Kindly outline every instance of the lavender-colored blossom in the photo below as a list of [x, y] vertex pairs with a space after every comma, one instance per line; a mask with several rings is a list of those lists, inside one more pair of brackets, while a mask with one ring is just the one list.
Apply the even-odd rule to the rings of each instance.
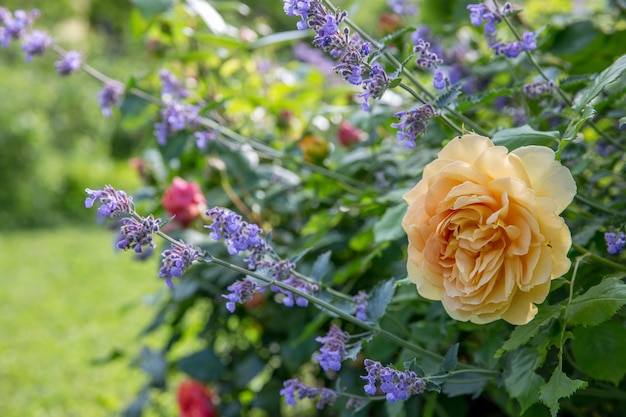
[[445, 73], [441, 70], [437, 68], [434, 72], [433, 83], [433, 87], [436, 89], [440, 90], [444, 90], [448, 84], [449, 80]]
[[616, 232], [605, 232], [604, 236], [607, 248], [607, 252], [612, 255], [619, 254], [623, 250], [626, 243], [626, 236], [624, 232], [614, 233]]
[[229, 312], [234, 313], [236, 303], [244, 303], [251, 300], [256, 293], [262, 289], [254, 282], [248, 279], [240, 280], [226, 288], [231, 292], [227, 294], [221, 296], [228, 300], [226, 307]]
[[194, 136], [196, 139], [196, 145], [199, 149], [203, 149], [207, 146], [208, 142], [215, 140], [217, 137], [216, 133], [213, 131], [200, 131], [198, 132], [194, 132]]
[[188, 268], [195, 262], [202, 259], [202, 255], [200, 251], [195, 248], [191, 244], [187, 244], [181, 240], [176, 244], [172, 244], [172, 248], [162, 252], [163, 262], [159, 272], [158, 276], [165, 279], [166, 283], [169, 288], [173, 288], [172, 278], [177, 277], [181, 277]]
[[367, 320], [367, 316], [366, 312], [369, 295], [364, 291], [359, 291], [353, 298], [354, 304], [355, 302], [355, 307], [353, 312], [356, 318], [363, 321]]
[[338, 395], [335, 391], [327, 388], [317, 388], [308, 386], [302, 382], [299, 378], [296, 377], [283, 382], [284, 388], [280, 391], [280, 395], [285, 397], [287, 404], [292, 406], [296, 406], [296, 396], [298, 400], [307, 399], [318, 399], [316, 406], [317, 409], [322, 409], [327, 405], [333, 405]]
[[291, 16], [299, 17], [302, 19], [297, 24], [297, 28], [300, 30], [305, 30], [307, 27], [307, 20], [309, 16], [309, 11], [311, 7], [311, 3], [318, 3], [318, 1], [302, 0], [284, 0], [284, 11], [286, 15]]
[[379, 362], [368, 359], [364, 362], [367, 375], [360, 378], [367, 382], [363, 389], [368, 395], [376, 395], [378, 385], [381, 391], [386, 394], [387, 401], [394, 402], [401, 400], [406, 400], [412, 395], [424, 392], [425, 386], [425, 381], [412, 371], [399, 371], [389, 367], [383, 367]]
[[369, 98], [380, 99], [384, 93], [389, 87], [390, 81], [383, 67], [379, 64], [374, 64], [371, 69], [370, 73], [370, 77], [363, 82], [365, 91], [361, 94], [357, 94], [357, 97], [363, 99], [361, 106], [364, 111], [370, 111]]
[[415, 53], [420, 53], [416, 60], [416, 64], [424, 68], [429, 69], [432, 67], [436, 67], [444, 61], [435, 53], [430, 50], [430, 43], [423, 40], [424, 39], [419, 39], [415, 45], [413, 49]]
[[332, 370], [338, 372], [341, 368], [341, 363], [348, 354], [346, 347], [346, 345], [349, 340], [349, 334], [343, 331], [336, 325], [332, 324], [326, 336], [316, 338], [317, 341], [323, 344], [320, 349], [320, 353], [316, 357], [321, 367], [326, 371]]
[[85, 208], [91, 208], [97, 200], [101, 203], [97, 211], [100, 216], [114, 218], [125, 214], [129, 214], [134, 211], [132, 201], [132, 197], [127, 196], [125, 192], [120, 190], [115, 190], [111, 185], [107, 185], [101, 190], [92, 190], [86, 187], [85, 191], [88, 195], [85, 201]]
[[39, 16], [39, 12], [36, 8], [29, 12], [22, 10], [16, 10], [13, 14], [7, 8], [0, 7], [0, 42], [4, 48], [8, 47], [11, 40], [17, 40], [26, 34], [29, 28], [37, 17]]
[[182, 84], [176, 77], [176, 76], [169, 71], [165, 69], [161, 69], [159, 72], [159, 78], [162, 84], [161, 93], [162, 98], [167, 101], [170, 99], [180, 100], [189, 97], [190, 93]]
[[181, 102], [171, 100], [161, 110], [162, 121], [154, 124], [154, 132], [158, 143], [163, 146], [166, 143], [168, 135], [181, 131], [187, 128], [196, 128], [200, 123], [199, 109], [198, 106], [186, 104]]
[[[309, 303], [307, 299], [290, 291], [284, 289], [274, 285], [272, 285], [270, 290], [284, 294], [285, 296], [282, 300], [283, 305], [290, 307], [296, 305], [300, 307], [307, 307]], [[319, 288], [316, 284], [309, 282], [294, 275], [291, 275], [282, 282], [300, 291], [310, 295], [313, 295]]]
[[438, 113], [431, 104], [428, 103], [415, 109], [396, 113], [395, 115], [401, 122], [392, 124], [391, 126], [400, 130], [397, 133], [397, 139], [403, 143], [406, 148], [414, 148], [416, 144], [415, 139], [423, 135], [427, 128], [427, 124], [429, 120], [438, 115]]
[[555, 83], [551, 80], [547, 81], [542, 81], [530, 84], [524, 85], [523, 90], [524, 94], [530, 98], [534, 98], [545, 95], [551, 92], [555, 89]]
[[25, 53], [25, 60], [29, 63], [34, 55], [42, 55], [52, 43], [52, 39], [46, 32], [39, 30], [33, 30], [32, 32], [25, 34], [23, 38], [22, 49]]
[[99, 100], [99, 104], [102, 110], [102, 114], [106, 117], [110, 117], [112, 114], [112, 107], [118, 105], [121, 101], [122, 96], [124, 92], [124, 88], [119, 82], [111, 81], [106, 83], [101, 91], [97, 95]]
[[319, 49], [310, 47], [309, 45], [303, 42], [293, 45], [293, 56], [300, 61], [306, 63], [316, 66], [324, 75], [329, 75], [334, 73], [335, 62], [323, 54]]
[[387, 0], [387, 5], [392, 8], [393, 12], [399, 15], [404, 15], [411, 16], [417, 14], [418, 10], [416, 4], [411, 4], [411, 0]]
[[120, 228], [120, 237], [116, 245], [120, 249], [126, 250], [133, 249], [137, 253], [141, 253], [148, 248], [154, 248], [157, 246], [153, 241], [153, 234], [159, 231], [161, 219], [155, 219], [151, 213], [150, 215], [140, 220], [130, 217], [122, 219], [122, 224]]
[[68, 51], [62, 58], [55, 63], [55, 67], [58, 74], [63, 76], [68, 75], [80, 69], [82, 62], [82, 56], [79, 52], [73, 51]]
[[536, 49], [537, 48], [536, 39], [536, 34], [533, 32], [525, 32], [522, 37], [521, 46], [524, 51], [531, 51]]

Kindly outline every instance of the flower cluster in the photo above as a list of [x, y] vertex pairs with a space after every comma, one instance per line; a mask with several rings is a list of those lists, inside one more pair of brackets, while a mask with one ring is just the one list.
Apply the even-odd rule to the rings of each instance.
[[[284, 0], [284, 10], [287, 15], [301, 18], [297, 25], [298, 30], [311, 29], [316, 33], [312, 44], [329, 53], [340, 62], [334, 67], [334, 71], [350, 83], [354, 85], [361, 85], [364, 91], [356, 97], [364, 99], [362, 106], [365, 111], [370, 109], [368, 98], [380, 99], [389, 86], [390, 80], [381, 64], [371, 64], [366, 61], [372, 53], [371, 44], [362, 40], [357, 34], [350, 34], [349, 28], [340, 29], [339, 25], [348, 14], [344, 11], [337, 10], [331, 12], [318, 0]], [[368, 74], [370, 78], [364, 78], [364, 74]]]
[[356, 318], [363, 321], [367, 320], [367, 316], [366, 312], [369, 295], [364, 291], [360, 291], [352, 298], [355, 304], [355, 308], [353, 312]]
[[68, 75], [76, 71], [81, 68], [82, 62], [82, 56], [79, 52], [73, 51], [68, 51], [60, 60], [55, 63], [55, 67], [58, 74], [63, 76]]
[[[189, 129], [197, 129], [202, 123], [200, 112], [200, 106], [189, 103], [183, 100], [190, 97], [190, 93], [176, 77], [172, 73], [165, 69], [159, 70], [159, 78], [162, 84], [161, 91], [161, 98], [165, 104], [161, 110], [161, 121], [154, 124], [154, 132], [158, 143], [162, 146], [166, 144], [168, 136], [174, 133]], [[203, 148], [208, 141], [214, 138], [214, 132], [206, 131], [199, 131], [194, 133], [196, 140], [196, 144], [199, 148]]]
[[177, 277], [181, 277], [188, 268], [195, 262], [203, 259], [202, 253], [192, 245], [180, 240], [169, 249], [162, 252], [163, 262], [162, 267], [160, 268], [158, 276], [165, 279], [166, 284], [169, 288], [173, 288], [172, 278]]
[[251, 300], [256, 293], [263, 290], [263, 288], [259, 286], [254, 282], [249, 279], [244, 279], [237, 281], [226, 288], [231, 292], [227, 294], [221, 296], [228, 300], [226, 307], [229, 312], [234, 313], [236, 303], [244, 303]]
[[383, 367], [380, 362], [366, 359], [364, 363], [368, 375], [360, 377], [368, 382], [364, 387], [364, 391], [370, 395], [376, 395], [379, 389], [385, 394], [387, 401], [394, 402], [402, 400], [406, 400], [412, 395], [424, 392], [426, 385], [425, 380], [412, 371], [399, 371], [390, 367]]
[[[248, 252], [248, 257], [244, 259], [249, 269], [265, 272], [272, 276], [275, 281], [281, 282], [307, 294], [313, 294], [319, 289], [317, 285], [295, 276], [292, 271], [295, 267], [294, 263], [288, 260], [282, 260], [277, 257], [271, 247], [261, 235], [262, 231], [260, 227], [242, 220], [241, 216], [227, 209], [220, 207], [214, 207], [206, 212], [207, 217], [213, 218], [213, 224], [204, 227], [211, 229], [210, 237], [215, 240], [223, 240], [228, 251], [232, 255], [237, 255], [243, 252]], [[251, 290], [256, 287], [241, 283], [228, 288], [231, 292], [223, 297], [233, 303], [238, 302], [243, 303], [255, 294]], [[288, 307], [296, 306], [305, 307], [309, 304], [307, 299], [277, 285], [271, 285], [270, 290], [283, 294], [282, 303]]]
[[404, 15], [411, 16], [417, 14], [418, 9], [416, 5], [410, 3], [410, 0], [387, 0], [387, 5], [392, 8], [393, 12], [399, 15]]
[[145, 248], [154, 248], [157, 246], [153, 241], [153, 234], [159, 231], [161, 219], [155, 219], [151, 213], [150, 215], [140, 220], [130, 217], [122, 219], [122, 225], [120, 228], [120, 237], [117, 243], [117, 247], [124, 250], [133, 249], [137, 253], [142, 253]]
[[421, 136], [426, 132], [428, 121], [439, 114], [438, 113], [431, 104], [427, 103], [415, 109], [399, 112], [394, 115], [401, 121], [390, 126], [400, 129], [397, 133], [397, 139], [403, 143], [406, 148], [414, 148], [416, 145], [415, 139]]
[[327, 388], [318, 388], [307, 386], [306, 384], [302, 383], [300, 379], [296, 377], [288, 380], [283, 383], [284, 388], [280, 391], [280, 395], [284, 396], [287, 403], [292, 406], [296, 406], [296, 395], [299, 400], [306, 399], [317, 399], [316, 408], [321, 409], [328, 405], [333, 405], [338, 395], [335, 391]]
[[541, 81], [529, 84], [524, 85], [523, 90], [525, 95], [531, 98], [536, 98], [545, 95], [554, 91], [555, 87], [555, 83], [551, 80], [547, 81]]
[[337, 325], [332, 324], [326, 336], [316, 338], [317, 341], [323, 344], [320, 349], [320, 353], [315, 357], [324, 371], [330, 371], [328, 370], [339, 371], [341, 368], [341, 363], [348, 353], [346, 347], [346, 345], [349, 339], [349, 334], [343, 331], [337, 326]]
[[607, 248], [607, 252], [612, 255], [619, 254], [623, 250], [626, 243], [626, 236], [624, 232], [605, 232], [604, 236]]
[[119, 190], [115, 190], [111, 185], [107, 185], [101, 190], [92, 190], [88, 188], [84, 190], [88, 195], [85, 201], [85, 208], [92, 208], [95, 202], [99, 201], [100, 205], [97, 210], [98, 214], [103, 218], [107, 217], [114, 218], [134, 211], [132, 201], [132, 197], [127, 196], [126, 192]]
[[527, 32], [523, 34], [521, 41], [516, 41], [508, 43], [504, 42], [498, 42], [497, 37], [497, 25], [507, 16], [513, 13], [514, 9], [511, 3], [507, 2], [499, 10], [486, 2], [478, 4], [471, 4], [466, 7], [470, 12], [470, 20], [473, 25], [478, 27], [483, 26], [485, 37], [490, 48], [494, 50], [497, 55], [504, 55], [509, 58], [514, 58], [524, 51], [531, 51], [536, 49], [536, 34], [532, 32]]
[[121, 103], [122, 96], [124, 93], [124, 88], [122, 84], [116, 81], [112, 80], [106, 83], [97, 95], [103, 116], [108, 117], [112, 116], [112, 107], [117, 106]]

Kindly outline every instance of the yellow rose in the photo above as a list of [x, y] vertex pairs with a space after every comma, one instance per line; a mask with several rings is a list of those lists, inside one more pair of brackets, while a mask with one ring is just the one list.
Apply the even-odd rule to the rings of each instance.
[[537, 313], [536, 303], [543, 302], [549, 291], [551, 280], [565, 274], [571, 266], [567, 254], [572, 243], [569, 229], [559, 215], [571, 202], [576, 192], [576, 185], [569, 170], [554, 159], [554, 152], [546, 147], [536, 146], [521, 147], [509, 153], [505, 147], [493, 145], [489, 138], [476, 135], [465, 135], [453, 140], [442, 149], [437, 159], [426, 166], [421, 181], [403, 197], [409, 206], [402, 223], [409, 240], [407, 270], [420, 295], [430, 300], [441, 300], [446, 311], [454, 319], [479, 323], [487, 323], [501, 318], [512, 324], [527, 324]]

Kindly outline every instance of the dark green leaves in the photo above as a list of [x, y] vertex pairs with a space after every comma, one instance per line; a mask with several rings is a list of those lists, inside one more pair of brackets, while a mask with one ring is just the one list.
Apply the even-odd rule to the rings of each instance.
[[376, 322], [379, 318], [383, 316], [388, 305], [391, 301], [395, 292], [395, 278], [391, 278], [374, 288], [370, 293], [370, 298], [367, 305], [366, 312], [368, 321]]
[[611, 318], [617, 311], [621, 307], [626, 303], [626, 284], [619, 278], [606, 278], [599, 284], [593, 287], [583, 294], [574, 298], [571, 303], [567, 306], [565, 316], [569, 324], [574, 325], [595, 326]]
[[626, 55], [623, 55], [598, 75], [591, 86], [584, 90], [575, 100], [573, 108], [575, 112], [579, 112], [597, 96], [600, 94], [605, 87], [617, 80], [626, 69]]
[[613, 382], [616, 386], [626, 373], [626, 356], [624, 353], [624, 346], [626, 346], [626, 330], [623, 325], [617, 322], [607, 321], [598, 326], [591, 328], [578, 327], [573, 330], [574, 338], [571, 343], [574, 358], [578, 366], [589, 376], [599, 380]]
[[514, 329], [509, 338], [497, 352], [495, 356], [499, 358], [507, 351], [512, 351], [525, 344], [538, 333], [539, 329], [551, 322], [551, 320], [557, 317], [561, 308], [559, 305], [551, 306], [541, 306], [536, 317], [526, 325], [518, 326]]
[[524, 126], [500, 130], [495, 133], [492, 138], [494, 144], [504, 146], [511, 150], [524, 146], [533, 145], [550, 146], [556, 143], [559, 137], [559, 131], [554, 131], [546, 132], [542, 131], [538, 131], [527, 125], [522, 125]]
[[557, 368], [554, 372], [548, 383], [541, 388], [540, 395], [542, 402], [549, 407], [552, 417], [556, 417], [559, 409], [559, 399], [569, 397], [576, 391], [587, 386], [587, 382], [579, 380], [573, 380], [563, 373], [561, 369]]
[[402, 203], [396, 206], [388, 208], [380, 220], [374, 226], [374, 241], [378, 244], [386, 241], [390, 241], [402, 238], [405, 234], [401, 222], [407, 208], [406, 204]]

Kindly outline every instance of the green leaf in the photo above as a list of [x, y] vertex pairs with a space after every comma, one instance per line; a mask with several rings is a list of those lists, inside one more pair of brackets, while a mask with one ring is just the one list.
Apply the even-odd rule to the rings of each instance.
[[313, 279], [319, 283], [322, 279], [329, 271], [330, 259], [332, 252], [330, 251], [325, 252], [317, 258], [313, 266], [309, 277]]
[[248, 49], [252, 50], [257, 49], [268, 46], [274, 45], [278, 45], [287, 43], [291, 43], [296, 40], [305, 39], [311, 37], [311, 31], [305, 30], [306, 31], [294, 30], [292, 31], [287, 31], [276, 33], [262, 37], [253, 42], [252, 42], [247, 45]]
[[451, 397], [463, 395], [470, 395], [474, 398], [476, 398], [482, 393], [484, 386], [493, 378], [489, 376], [481, 373], [473, 373], [469, 372], [469, 373], [456, 374], [448, 377], [443, 385], [442, 392]]
[[444, 374], [454, 370], [456, 367], [458, 359], [458, 355], [459, 343], [456, 343], [449, 349], [444, 358], [442, 365], [440, 369], [440, 373]]
[[388, 305], [391, 301], [395, 292], [395, 287], [396, 279], [392, 278], [374, 288], [370, 293], [371, 294], [366, 307], [366, 313], [368, 321], [375, 322], [386, 313], [385, 312]]
[[575, 99], [573, 108], [575, 112], [579, 112], [598, 95], [601, 93], [604, 88], [619, 78], [626, 69], [626, 55], [623, 55], [598, 75], [594, 80], [593, 85], [582, 91], [580, 95]]
[[532, 321], [525, 325], [518, 326], [514, 329], [509, 338], [495, 354], [495, 358], [500, 358], [505, 352], [514, 350], [525, 344], [538, 333], [539, 329], [544, 326], [549, 324], [552, 320], [558, 316], [559, 312], [562, 307], [559, 305], [544, 305], [546, 306], [541, 306], [537, 315]]
[[408, 205], [404, 203], [387, 209], [382, 217], [374, 226], [374, 240], [377, 245], [383, 242], [395, 240], [402, 238], [405, 234], [401, 222]]
[[596, 113], [595, 109], [590, 105], [586, 105], [583, 110], [580, 119], [573, 125], [568, 128], [562, 137], [563, 141], [570, 141], [576, 138], [576, 136], [584, 124], [586, 122], [594, 117]]
[[443, 109], [454, 101], [462, 92], [462, 83], [457, 83], [443, 93], [437, 97], [434, 103], [434, 107], [438, 109]]
[[556, 417], [559, 409], [559, 399], [569, 397], [576, 391], [587, 386], [587, 382], [580, 380], [572, 380], [564, 374], [560, 368], [557, 368], [554, 372], [548, 383], [541, 388], [540, 397], [542, 402], [549, 407], [552, 417]]
[[402, 82], [402, 78], [400, 77], [396, 77], [391, 80], [388, 86], [389, 89], [397, 87]]
[[614, 277], [612, 278], [606, 278], [599, 284], [591, 288], [581, 295], [574, 298], [567, 307], [565, 314], [566, 320], [572, 325], [595, 326], [611, 318], [626, 302], [626, 285], [620, 278]]
[[177, 362], [177, 367], [183, 372], [193, 378], [203, 382], [208, 382], [219, 378], [223, 371], [223, 366], [219, 357], [214, 352], [212, 349], [204, 349], [183, 358]]
[[622, 324], [612, 321], [607, 321], [598, 326], [591, 328], [578, 327], [573, 329], [574, 338], [571, 343], [573, 356], [579, 368], [592, 378], [604, 381], [608, 381], [617, 385], [622, 379], [626, 373], [626, 355], [624, 355], [624, 346], [626, 346], [626, 330]]
[[521, 410], [522, 415], [530, 406], [539, 401], [539, 390], [545, 381], [539, 375], [534, 372], [541, 362], [541, 358], [535, 349], [531, 348], [524, 348], [515, 354], [510, 364], [511, 372], [504, 382], [505, 387], [509, 394], [519, 402]]
[[492, 138], [494, 144], [504, 146], [511, 150], [513, 150], [523, 146], [533, 145], [548, 146], [555, 144], [560, 136], [559, 131], [549, 131], [551, 132], [537, 131], [528, 125], [524, 125], [519, 127], [504, 129], [497, 131]]

